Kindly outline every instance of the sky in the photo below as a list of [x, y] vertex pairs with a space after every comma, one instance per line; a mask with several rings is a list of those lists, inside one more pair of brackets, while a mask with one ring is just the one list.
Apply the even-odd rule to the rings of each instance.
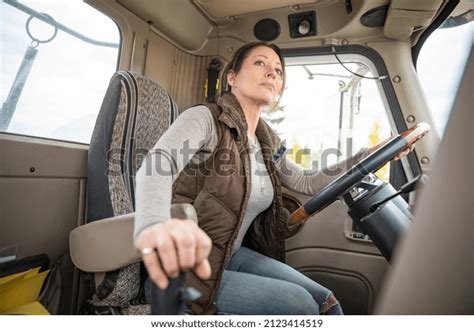
[[[92, 45], [59, 30], [56, 37], [49, 43], [40, 44], [37, 48], [38, 52], [30, 73], [18, 103], [17, 108], [9, 128], [9, 132], [83, 142], [89, 142], [98, 112], [110, 78], [116, 70], [118, 53], [118, 48], [111, 48]], [[90, 38], [119, 44], [120, 36], [118, 28], [112, 20], [86, 4], [76, 0], [68, 0], [66, 7], [64, 1], [43, 1], [22, 1], [35, 10], [48, 13], [59, 22]], [[1, 90], [0, 99], [2, 104], [6, 100], [26, 50], [32, 41], [26, 32], [25, 25], [28, 15], [2, 2], [0, 6], [1, 24], [0, 38], [1, 58]], [[53, 34], [53, 27], [33, 18], [30, 25], [31, 34], [38, 39], [46, 39]]]
[[[56, 37], [52, 42], [37, 46], [38, 52], [8, 131], [29, 135], [88, 143], [110, 78], [116, 69], [118, 49], [91, 45], [59, 30]], [[317, 149], [324, 143], [324, 148], [337, 146], [337, 129], [339, 110], [339, 95], [338, 78], [320, 76], [311, 81], [302, 67], [288, 67], [288, 86], [281, 104], [285, 106], [285, 119], [279, 129], [290, 144], [296, 141], [302, 145]], [[420, 54], [418, 64], [419, 76], [435, 121], [436, 130], [443, 133], [466, 59], [473, 40], [474, 28], [472, 22], [464, 26], [436, 31], [427, 41]], [[116, 43], [120, 42], [119, 30], [113, 21], [88, 5], [78, 0], [59, 1], [47, 0], [21, 1], [38, 11], [47, 13], [61, 23], [92, 39]], [[25, 25], [28, 15], [2, 2], [0, 6], [0, 73], [0, 105], [5, 102], [25, 52], [31, 41], [26, 32]], [[355, 118], [360, 138], [355, 140], [356, 150], [367, 145], [368, 133], [373, 127], [374, 120], [381, 122], [381, 135], [389, 135], [388, 122], [375, 81], [363, 80], [361, 91], [361, 111]], [[52, 27], [33, 18], [30, 25], [31, 32], [37, 39], [48, 38], [53, 32]], [[345, 75], [349, 74], [340, 65], [311, 66], [311, 71]]]
[[436, 128], [441, 135], [444, 131], [457, 90], [469, 53], [474, 41], [474, 22], [471, 22], [457, 27], [436, 30], [426, 41], [420, 52], [417, 63], [417, 71], [429, 105], [432, 112]]

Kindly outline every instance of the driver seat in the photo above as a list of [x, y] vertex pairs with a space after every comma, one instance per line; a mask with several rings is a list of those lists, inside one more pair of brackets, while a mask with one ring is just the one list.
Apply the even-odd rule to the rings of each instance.
[[178, 116], [178, 108], [168, 93], [150, 79], [136, 73], [125, 71], [118, 71], [111, 79], [98, 116], [91, 140], [88, 157], [87, 206], [86, 225], [77, 228], [70, 234], [70, 249], [72, 261], [81, 270], [88, 289], [87, 304], [83, 306], [82, 313], [97, 314], [150, 314], [150, 306], [145, 304], [144, 285], [146, 273], [138, 253], [133, 246], [133, 221], [135, 186], [135, 175], [147, 153]]

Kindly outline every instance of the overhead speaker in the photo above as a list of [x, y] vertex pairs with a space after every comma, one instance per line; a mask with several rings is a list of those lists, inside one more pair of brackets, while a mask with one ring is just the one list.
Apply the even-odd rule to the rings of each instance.
[[388, 11], [389, 6], [385, 5], [386, 6], [382, 6], [374, 8], [368, 11], [361, 16], [360, 20], [361, 24], [367, 27], [380, 27], [384, 26], [384, 25]]
[[268, 42], [275, 40], [280, 34], [281, 30], [280, 25], [276, 20], [267, 18], [268, 19], [263, 19], [256, 23], [255, 27], [254, 28], [254, 34], [257, 39]]

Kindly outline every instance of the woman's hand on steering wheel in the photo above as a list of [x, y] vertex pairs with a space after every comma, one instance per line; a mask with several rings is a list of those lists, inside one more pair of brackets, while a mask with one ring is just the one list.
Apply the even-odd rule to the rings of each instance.
[[429, 132], [430, 126], [426, 123], [420, 123], [410, 128], [389, 138], [374, 147], [369, 148], [369, 155], [367, 156], [324, 187], [310, 199], [291, 214], [288, 220], [288, 225], [292, 225], [304, 222], [312, 215], [325, 208], [342, 195], [360, 182], [367, 174], [375, 172], [388, 162], [392, 160], [398, 160], [406, 155], [414, 149], [415, 143]]
[[[409, 146], [394, 157], [393, 160], [399, 160], [406, 156], [415, 149], [416, 142], [412, 142], [414, 143], [409, 144]], [[395, 137], [395, 135], [384, 140], [378, 144], [369, 148], [368, 150], [371, 155], [375, 150], [376, 150]]]

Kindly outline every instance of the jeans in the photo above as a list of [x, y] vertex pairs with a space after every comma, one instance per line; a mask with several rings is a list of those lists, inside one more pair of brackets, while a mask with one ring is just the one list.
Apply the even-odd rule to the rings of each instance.
[[[268, 315], [320, 315], [320, 308], [326, 301], [332, 293], [326, 288], [289, 266], [245, 247], [241, 247], [232, 257], [226, 269], [223, 273], [222, 280], [216, 298], [217, 314]], [[324, 314], [343, 314], [340, 304], [336, 302], [326, 310]]]
[[[341, 306], [334, 298], [331, 291], [289, 266], [245, 247], [240, 247], [232, 257], [223, 273], [221, 283], [215, 299], [217, 310], [216, 314], [225, 315], [316, 315], [321, 313], [334, 315], [343, 313]], [[328, 299], [332, 296], [332, 301]]]

